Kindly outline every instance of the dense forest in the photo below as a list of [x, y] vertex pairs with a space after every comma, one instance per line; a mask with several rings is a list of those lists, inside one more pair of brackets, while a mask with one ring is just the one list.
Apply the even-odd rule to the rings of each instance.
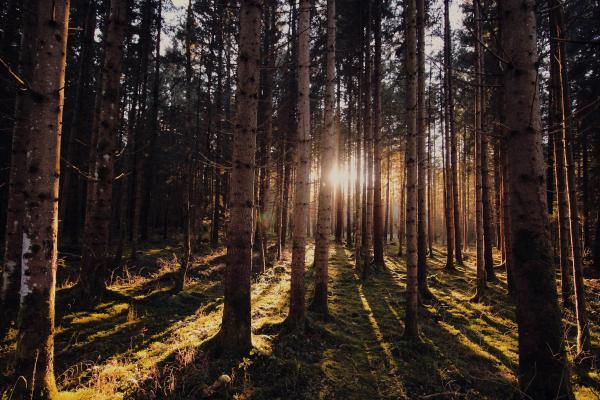
[[0, 269], [0, 396], [1, 400], [76, 399], [600, 399], [600, 1], [589, 0], [0, 0]]

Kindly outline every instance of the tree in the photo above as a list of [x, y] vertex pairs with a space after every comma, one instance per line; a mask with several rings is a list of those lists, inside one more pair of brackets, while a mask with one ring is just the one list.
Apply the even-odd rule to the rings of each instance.
[[[572, 304], [571, 296], [573, 291], [569, 258], [570, 250], [570, 230], [568, 216], [568, 200], [566, 190], [566, 182], [564, 148], [562, 137], [563, 122], [561, 86], [560, 81], [560, 54], [558, 42], [553, 40], [550, 44], [550, 77], [549, 100], [549, 126], [554, 156], [554, 173], [557, 204], [557, 225], [559, 262], [561, 277], [561, 295], [563, 306], [569, 308]], [[554, 12], [550, 12], [550, 32], [553, 37], [557, 37], [558, 31], [555, 21]], [[549, 0], [548, 4], [551, 9], [557, 6], [554, 0]]]
[[[24, 201], [23, 193], [27, 177], [25, 166], [27, 149], [25, 145], [31, 141], [29, 127], [31, 116], [33, 97], [28, 93], [18, 90], [15, 107], [15, 121], [12, 134], [8, 196], [6, 215], [6, 225], [2, 274], [2, 284], [0, 288], [0, 339], [5, 336], [12, 323], [16, 322], [19, 306], [19, 293], [21, 277], [21, 269], [23, 233]], [[34, 61], [32, 51], [21, 50], [19, 56], [19, 74], [23, 77], [32, 77]], [[27, 12], [24, 27], [30, 30], [25, 29], [23, 35], [23, 41], [26, 46], [33, 46], [29, 41], [33, 39], [34, 31], [31, 25], [35, 14], [31, 10], [31, 14]], [[10, 11], [14, 11], [15, 3]], [[25, 36], [30, 33], [31, 37]]]
[[461, 224], [459, 199], [458, 176], [457, 143], [457, 135], [455, 123], [454, 88], [452, 49], [452, 38], [450, 21], [449, 16], [449, 0], [444, 1], [444, 18], [445, 22], [444, 39], [444, 57], [446, 66], [447, 82], [447, 104], [449, 116], [448, 125], [450, 140], [450, 149], [449, 147], [451, 166], [450, 177], [452, 189], [451, 190], [450, 211], [453, 213], [452, 224], [454, 239], [454, 244], [453, 249], [456, 262], [460, 265], [463, 261], [462, 250], [462, 242], [463, 228]]
[[483, 134], [482, 130], [483, 102], [482, 73], [483, 69], [481, 43], [480, 6], [478, 0], [475, 0], [473, 4], [474, 8], [475, 34], [475, 108], [474, 112], [475, 116], [475, 127], [474, 131], [475, 147], [475, 164], [476, 186], [476, 269], [477, 273], [476, 286], [476, 293], [472, 300], [476, 302], [481, 301], [485, 291], [486, 287], [485, 250], [485, 241], [483, 193], [483, 154], [487, 149], [483, 148], [484, 141], [482, 139]]
[[23, 104], [30, 109], [21, 115], [28, 119], [21, 121], [30, 133], [23, 145], [27, 150], [25, 164], [27, 174], [23, 196], [25, 200], [24, 209], [20, 301], [15, 373], [25, 378], [25, 388], [19, 384], [17, 391], [19, 398], [52, 399], [58, 396], [54, 374], [54, 313], [57, 258], [58, 199], [60, 167], [60, 144], [63, 108], [67, 41], [69, 14], [69, 0], [55, 2], [37, 1], [30, 3], [24, 18], [24, 30], [22, 51], [31, 54], [31, 60], [36, 60], [32, 66], [26, 66], [21, 72], [31, 74], [23, 76], [29, 84], [27, 95], [33, 99]]
[[[381, 173], [382, 152], [381, 133], [382, 116], [381, 105], [381, 56], [382, 49], [381, 26], [382, 0], [375, 0], [374, 33], [375, 44], [374, 57], [373, 82], [373, 137], [374, 159], [374, 166], [373, 225], [374, 264], [378, 267], [385, 267], [384, 254], [384, 240], [382, 206]], [[389, 183], [388, 185], [388, 197], [389, 200]]]
[[[191, 204], [193, 187], [192, 178], [192, 141], [193, 127], [191, 122], [193, 110], [192, 87], [192, 30], [194, 21], [193, 19], [192, 0], [189, 0], [186, 15], [185, 42], [185, 75], [186, 87], [184, 124], [185, 152], [185, 163], [182, 167], [181, 176], [181, 184], [183, 205], [183, 235], [182, 254], [180, 264], [175, 279], [173, 292], [177, 293], [183, 290], [186, 282], [188, 270], [190, 266], [192, 251], [191, 245], [192, 227]], [[213, 218], [213, 223], [211, 226], [211, 246], [213, 243], [215, 226]]]
[[[293, 237], [290, 308], [288, 320], [292, 326], [300, 326], [304, 321], [306, 309], [305, 300], [305, 280], [304, 282], [307, 221], [310, 191], [310, 106], [309, 102], [310, 88], [309, 74], [310, 70], [309, 38], [310, 28], [310, 0], [301, 0], [299, 7], [298, 20], [298, 121], [296, 141], [296, 151], [295, 166], [296, 170], [295, 193], [293, 220]], [[331, 198], [330, 201], [329, 208], [331, 208]]]
[[426, 201], [427, 169], [427, 159], [425, 145], [425, 141], [427, 133], [425, 126], [426, 119], [425, 100], [425, 0], [417, 0], [417, 113], [417, 151], [418, 173], [418, 186], [417, 190], [418, 202], [418, 214], [417, 218], [418, 228], [418, 275], [419, 295], [424, 299], [433, 297], [427, 285], [427, 223], [426, 219], [427, 213]]
[[[335, 0], [327, 0], [327, 46], [326, 69], [326, 89], [324, 123], [324, 129], [321, 141], [321, 163], [317, 229], [315, 243], [315, 289], [310, 309], [323, 314], [328, 314], [327, 302], [328, 280], [329, 245], [333, 197], [333, 184], [329, 178], [335, 166], [335, 159], [330, 156], [334, 150], [336, 136], [335, 129], [335, 97], [336, 65], [335, 52], [336, 20]], [[296, 196], [299, 195], [297, 186]], [[309, 193], [307, 189], [306, 196]]]
[[127, 15], [127, 0], [111, 0], [105, 47], [105, 58], [98, 97], [99, 111], [95, 117], [90, 152], [90, 175], [92, 179], [88, 184], [80, 279], [78, 284], [81, 291], [81, 299], [90, 302], [102, 297], [106, 288], [105, 281], [110, 260], [110, 227], [112, 212], [112, 194], [116, 151], [115, 140], [120, 118], [120, 94], [123, 48]]
[[406, 167], [406, 240], [407, 247], [406, 254], [407, 275], [406, 292], [405, 336], [411, 338], [418, 338], [417, 314], [418, 310], [417, 251], [417, 177], [418, 172], [417, 161], [417, 64], [416, 0], [406, 0], [406, 71], [407, 87], [406, 110], [407, 116]]
[[456, 225], [454, 207], [458, 206], [454, 202], [453, 187], [451, 180], [451, 158], [450, 154], [451, 142], [451, 135], [456, 134], [453, 132], [454, 122], [454, 106], [452, 86], [453, 77], [452, 72], [452, 64], [451, 31], [449, 15], [449, 0], [444, 0], [444, 76], [443, 80], [444, 96], [444, 108], [443, 112], [444, 126], [444, 142], [446, 150], [444, 160], [444, 211], [447, 241], [446, 261], [445, 270], [454, 271], [455, 237], [456, 230], [454, 229]]
[[[564, 158], [564, 171], [566, 184], [568, 212], [567, 217], [569, 221], [573, 270], [573, 277], [575, 300], [575, 307], [577, 323], [577, 352], [579, 357], [589, 353], [591, 345], [584, 291], [582, 251], [580, 237], [579, 215], [575, 174], [574, 150], [573, 117], [571, 110], [571, 102], [568, 84], [568, 62], [566, 56], [566, 46], [564, 41], [553, 46], [554, 50], [551, 61], [553, 73], [558, 74], [558, 77], [552, 77], [558, 81], [559, 91], [555, 92], [556, 99], [559, 103], [561, 140], [563, 153], [557, 156]], [[565, 30], [564, 13], [562, 4], [553, 1], [551, 16], [551, 33], [555, 34], [558, 39], [564, 38]]]
[[[510, 188], [510, 207], [509, 211], [511, 246], [514, 276], [519, 340], [519, 382], [522, 391], [532, 398], [572, 399], [573, 395], [568, 377], [570, 373], [567, 362], [562, 334], [562, 326], [558, 304], [548, 225], [544, 176], [544, 161], [541, 142], [541, 125], [538, 93], [535, 2], [531, 0], [505, 0], [502, 5], [502, 42], [508, 64], [504, 70], [506, 125], [509, 131], [505, 138], [507, 150], [507, 171]], [[518, 25], [519, 29], [510, 29]]]
[[255, 160], [260, 54], [261, 9], [264, 3], [260, 0], [242, 0], [240, 10], [240, 27], [236, 103], [236, 118], [233, 141], [233, 167], [231, 173], [230, 198], [230, 219], [227, 230], [227, 253], [224, 286], [224, 306], [221, 329], [217, 337], [223, 352], [234, 354], [245, 354], [252, 348], [251, 329], [251, 300], [250, 296], [251, 282], [253, 225]]

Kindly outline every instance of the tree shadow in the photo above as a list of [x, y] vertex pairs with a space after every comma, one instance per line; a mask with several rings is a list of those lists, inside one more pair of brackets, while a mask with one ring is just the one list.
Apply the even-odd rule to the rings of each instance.
[[[503, 368], [500, 363], [510, 364], [510, 360], [491, 346], [481, 347], [477, 343], [482, 341], [482, 337], [466, 329], [460, 331], [447, 322], [448, 316], [439, 310], [445, 307], [451, 309], [456, 305], [444, 300], [447, 294], [437, 289], [437, 285], [431, 285], [436, 299], [420, 308], [420, 323], [422, 343], [409, 342], [401, 338], [404, 313], [404, 300], [405, 283], [402, 277], [404, 269], [398, 259], [387, 262], [387, 268], [376, 274], [363, 286], [362, 294], [374, 318], [373, 329], [380, 332], [381, 341], [392, 348], [392, 352], [399, 367], [398, 374], [411, 398], [445, 392], [447, 398], [462, 397], [481, 397], [506, 398], [514, 395], [516, 382], [511, 373], [512, 369]], [[441, 272], [439, 267], [434, 264], [430, 266], [430, 273], [435, 274]], [[440, 280], [447, 278], [447, 274], [440, 274]], [[500, 362], [496, 361], [493, 357], [499, 358]]]

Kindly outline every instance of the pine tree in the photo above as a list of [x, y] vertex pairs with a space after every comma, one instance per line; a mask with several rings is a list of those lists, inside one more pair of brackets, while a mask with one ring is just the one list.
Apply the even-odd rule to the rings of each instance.
[[406, 107], [408, 128], [406, 146], [406, 229], [406, 241], [407, 247], [406, 254], [407, 276], [406, 293], [405, 336], [411, 338], [418, 338], [418, 325], [417, 321], [418, 313], [417, 246], [417, 177], [418, 173], [417, 158], [417, 65], [417, 16], [415, 0], [406, 0], [406, 66], [407, 92]]
[[304, 280], [307, 224], [310, 190], [310, 106], [309, 102], [310, 88], [309, 74], [310, 70], [309, 38], [310, 28], [310, 0], [301, 0], [299, 7], [298, 20], [298, 123], [296, 139], [296, 153], [295, 166], [296, 170], [295, 185], [295, 196], [293, 220], [293, 233], [292, 266], [290, 308], [288, 319], [289, 323], [294, 326], [300, 326], [304, 321], [306, 309], [305, 300], [305, 284]]
[[67, 41], [69, 14], [69, 1], [48, 2], [41, 0], [31, 2], [24, 15], [24, 29], [22, 51], [30, 54], [34, 64], [24, 68], [22, 72], [31, 74], [23, 76], [28, 84], [27, 95], [33, 99], [22, 105], [29, 108], [22, 116], [28, 119], [20, 121], [29, 132], [24, 145], [27, 150], [25, 161], [26, 178], [23, 195], [25, 202], [24, 208], [20, 300], [15, 370], [15, 377], [25, 377], [23, 386], [23, 380], [17, 380], [16, 398], [53, 399], [58, 397], [54, 374], [54, 344], [55, 300], [57, 260], [58, 200], [60, 165], [60, 144], [63, 110]]
[[99, 111], [95, 116], [90, 153], [90, 175], [92, 179], [87, 186], [87, 197], [80, 280], [78, 284], [81, 291], [80, 299], [91, 302], [102, 297], [106, 288], [105, 282], [110, 260], [110, 227], [112, 212], [112, 194], [116, 151], [115, 140], [120, 118], [120, 94], [123, 48], [127, 18], [127, 0], [111, 0], [105, 47], [104, 66], [97, 101]]
[[335, 117], [334, 113], [335, 101], [336, 61], [335, 57], [336, 15], [335, 0], [327, 0], [327, 42], [325, 103], [324, 124], [324, 130], [321, 139], [321, 163], [317, 228], [315, 243], [315, 256], [314, 267], [316, 272], [314, 293], [310, 309], [323, 314], [328, 314], [327, 298], [328, 282], [329, 244], [332, 210], [333, 184], [329, 178], [335, 166], [335, 159], [330, 156], [333, 152], [336, 135], [335, 130]]
[[245, 354], [252, 348], [251, 327], [251, 285], [255, 160], [259, 76], [261, 16], [263, 2], [259, 0], [242, 0], [240, 10], [240, 27], [236, 103], [236, 118], [233, 141], [233, 167], [231, 173], [230, 200], [230, 219], [227, 231], [227, 253], [224, 286], [224, 306], [221, 329], [217, 337], [222, 351], [233, 354]]
[[[544, 161], [541, 143], [541, 127], [537, 80], [537, 64], [535, 2], [531, 0], [505, 0], [502, 5], [502, 45], [509, 63], [504, 70], [506, 125], [511, 130], [506, 136], [508, 178], [510, 187], [510, 206], [509, 215], [512, 259], [514, 263], [514, 275], [519, 337], [519, 368], [518, 373], [521, 390], [532, 398], [573, 399], [570, 381], [563, 378], [570, 375], [565, 353], [560, 312], [558, 305], [548, 225], [544, 176]], [[518, 25], [519, 29], [510, 29]]]

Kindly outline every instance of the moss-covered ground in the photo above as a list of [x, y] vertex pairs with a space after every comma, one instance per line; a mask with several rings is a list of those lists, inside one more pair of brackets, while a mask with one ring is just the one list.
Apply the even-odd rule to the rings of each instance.
[[[502, 270], [498, 270], [499, 282], [490, 284], [484, 304], [476, 304], [469, 301], [473, 294], [475, 277], [471, 256], [457, 274], [443, 272], [444, 254], [437, 252], [429, 260], [430, 272], [429, 285], [435, 299], [423, 303], [420, 313], [421, 342], [407, 341], [403, 337], [405, 270], [404, 260], [395, 257], [396, 247], [389, 244], [385, 268], [375, 271], [364, 283], [354, 269], [353, 254], [341, 245], [331, 248], [329, 304], [330, 316], [325, 319], [311, 313], [304, 333], [290, 333], [280, 328], [287, 311], [289, 284], [289, 262], [276, 263], [253, 281], [252, 311], [255, 350], [242, 360], [216, 359], [203, 352], [203, 342], [218, 331], [222, 309], [223, 251], [196, 258], [185, 291], [174, 295], [170, 291], [176, 261], [173, 248], [161, 246], [146, 248], [136, 267], [116, 273], [106, 299], [92, 309], [80, 309], [70, 298], [69, 274], [62, 274], [63, 285], [58, 292], [56, 343], [56, 375], [63, 399], [150, 399], [161, 398], [182, 399], [217, 398], [254, 399], [501, 399], [520, 398], [515, 376], [517, 365], [517, 329]], [[597, 369], [588, 370], [574, 366], [573, 376], [578, 399], [600, 399], [600, 379]], [[596, 353], [600, 350], [600, 282], [587, 279], [593, 346]], [[14, 334], [0, 347], [1, 373], [7, 377], [11, 371], [11, 352], [14, 347]], [[571, 353], [576, 332], [572, 315], [567, 311], [565, 336]], [[225, 373], [232, 381], [212, 391], [208, 388]], [[5, 377], [1, 382], [9, 398], [11, 381]], [[307, 275], [308, 295], [312, 286], [312, 271], [310, 267]], [[308, 264], [312, 263], [312, 246], [308, 254]]]

